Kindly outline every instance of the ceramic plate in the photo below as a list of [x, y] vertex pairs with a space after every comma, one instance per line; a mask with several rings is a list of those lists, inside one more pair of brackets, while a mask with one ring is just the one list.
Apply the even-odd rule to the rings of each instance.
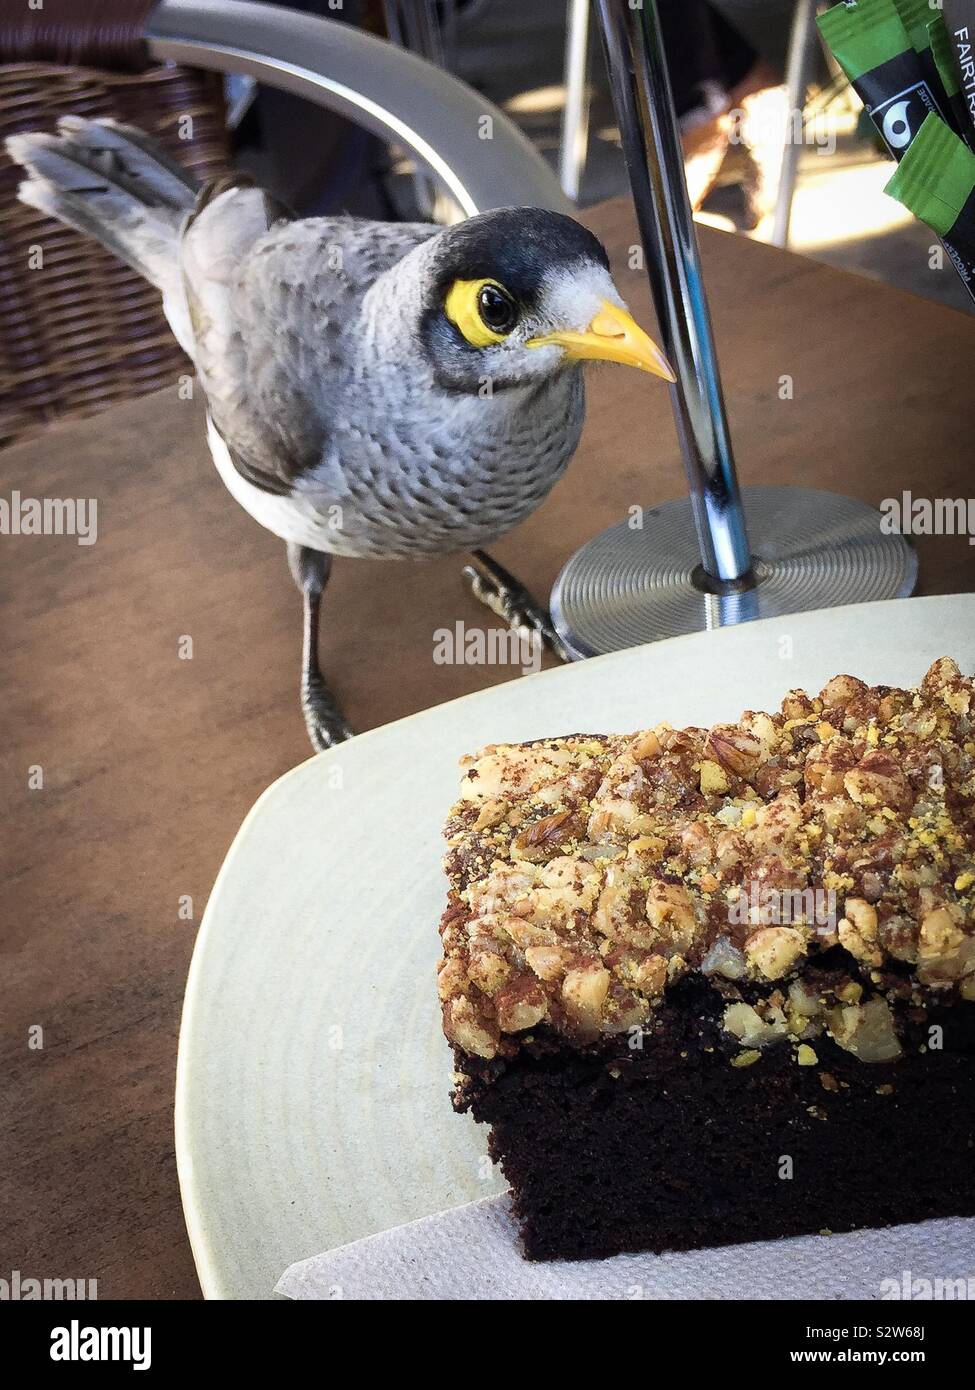
[[203, 1291], [210, 1297], [268, 1297], [288, 1264], [340, 1244], [502, 1189], [485, 1155], [485, 1134], [449, 1105], [451, 1060], [440, 1029], [434, 982], [445, 885], [441, 869], [441, 825], [457, 791], [457, 759], [481, 745], [579, 732], [622, 732], [660, 722], [706, 724], [737, 718], [743, 708], [774, 708], [790, 686], [816, 691], [837, 672], [851, 672], [872, 683], [915, 684], [935, 657], [950, 653], [968, 672], [975, 667], [975, 595], [862, 605], [754, 623], [658, 643], [517, 680], [369, 732], [296, 768], [264, 793], [239, 830], [214, 887], [196, 943], [183, 1012], [177, 1077], [176, 1145], [186, 1219]]

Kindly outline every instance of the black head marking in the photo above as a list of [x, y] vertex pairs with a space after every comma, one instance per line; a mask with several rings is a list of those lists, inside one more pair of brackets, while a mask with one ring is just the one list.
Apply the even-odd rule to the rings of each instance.
[[[456, 280], [496, 279], [512, 295], [523, 313], [531, 314], [540, 303], [544, 281], [553, 271], [588, 262], [609, 269], [608, 255], [596, 236], [569, 216], [537, 208], [508, 208], [477, 215], [438, 234], [433, 282], [421, 325], [421, 337], [432, 359], [442, 372], [445, 357], [457, 357], [459, 367], [466, 357], [473, 365], [478, 353], [446, 318], [442, 309], [447, 292]], [[445, 380], [440, 384], [470, 390], [468, 385]]]
[[496, 210], [476, 216], [445, 231], [439, 238], [437, 261], [437, 289], [445, 292], [455, 279], [493, 278], [499, 281], [529, 310], [537, 299], [544, 276], [554, 268], [567, 267], [589, 260], [609, 269], [608, 255], [597, 237], [574, 219], [562, 214], [534, 208], [512, 208]]

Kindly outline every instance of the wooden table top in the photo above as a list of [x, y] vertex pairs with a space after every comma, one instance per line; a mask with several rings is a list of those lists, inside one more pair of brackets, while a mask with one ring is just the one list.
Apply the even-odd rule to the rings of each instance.
[[[199, 1291], [182, 1220], [172, 1137], [174, 1070], [181, 999], [197, 924], [221, 861], [244, 815], [265, 786], [309, 754], [296, 697], [300, 608], [279, 543], [250, 520], [226, 495], [204, 449], [201, 401], [182, 401], [174, 388], [10, 449], [3, 455], [4, 496], [98, 498], [98, 543], [80, 547], [72, 537], [0, 536], [3, 722], [4, 860], [2, 1060], [4, 1125], [0, 1126], [0, 1273], [97, 1279], [99, 1297], [194, 1297]], [[975, 318], [746, 240], [703, 229], [701, 240], [742, 483], [802, 484], [834, 489], [877, 503], [906, 489], [929, 498], [971, 495], [972, 382]], [[350, 718], [362, 730], [514, 676], [512, 668], [433, 664], [433, 631], [457, 621], [483, 626], [485, 614], [462, 585], [458, 558], [415, 564], [337, 561], [323, 613], [323, 661]], [[494, 551], [542, 597], [572, 550], [637, 504], [656, 504], [685, 492], [668, 394], [639, 373], [611, 367], [592, 374], [587, 432], [569, 473], [539, 512]], [[608, 246], [622, 291], [641, 322], [653, 322], [642, 276], [626, 271], [628, 248], [637, 241], [629, 204], [614, 201], [585, 217]], [[920, 593], [975, 590], [975, 551], [964, 538], [920, 541]], [[794, 399], [780, 400], [780, 377], [793, 377]], [[192, 660], [179, 657], [185, 636], [192, 637]], [[186, 897], [192, 898], [192, 922], [180, 915]]]

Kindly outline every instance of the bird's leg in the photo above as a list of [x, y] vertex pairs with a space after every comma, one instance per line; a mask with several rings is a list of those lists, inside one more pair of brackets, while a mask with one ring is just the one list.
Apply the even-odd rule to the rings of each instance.
[[473, 550], [472, 555], [476, 563], [465, 566], [463, 573], [475, 597], [493, 611], [516, 631], [537, 634], [546, 647], [561, 660], [567, 662], [572, 659], [554, 627], [548, 609], [538, 603], [527, 589], [509, 572], [483, 550]]
[[352, 737], [353, 732], [345, 720], [321, 672], [318, 653], [318, 633], [321, 598], [330, 574], [331, 556], [299, 545], [288, 543], [288, 565], [303, 599], [303, 642], [301, 684], [301, 704], [306, 726], [313, 748], [319, 752]]

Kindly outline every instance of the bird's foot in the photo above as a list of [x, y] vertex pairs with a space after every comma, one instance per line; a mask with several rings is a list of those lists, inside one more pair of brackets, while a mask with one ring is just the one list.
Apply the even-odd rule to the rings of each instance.
[[548, 609], [536, 601], [528, 590], [508, 571], [482, 550], [472, 552], [475, 563], [464, 567], [463, 574], [475, 598], [486, 606], [517, 632], [536, 637], [561, 661], [569, 663], [572, 659], [555, 629]]
[[346, 721], [333, 695], [321, 677], [307, 679], [303, 684], [301, 692], [301, 703], [307, 731], [315, 752], [321, 752], [353, 737], [354, 732]]

